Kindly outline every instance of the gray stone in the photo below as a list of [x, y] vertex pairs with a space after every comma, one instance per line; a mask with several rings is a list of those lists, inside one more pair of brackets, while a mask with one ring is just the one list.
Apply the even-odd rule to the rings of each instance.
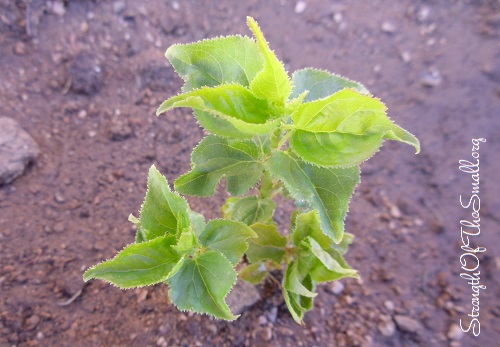
[[400, 330], [405, 332], [416, 333], [423, 331], [423, 327], [421, 323], [418, 321], [414, 319], [407, 316], [400, 315], [396, 315], [395, 314], [394, 319], [399, 329]]
[[40, 151], [38, 145], [32, 137], [28, 133], [24, 131], [16, 121], [10, 118], [4, 117], [0, 117], [0, 185], [10, 183], [24, 172], [26, 166], [37, 157]]
[[391, 318], [387, 316], [383, 316], [381, 321], [378, 325], [378, 329], [382, 335], [388, 337], [394, 335], [396, 328], [395, 324], [394, 323]]
[[457, 341], [463, 338], [464, 333], [458, 324], [452, 324], [449, 329], [447, 336], [450, 340]]
[[239, 280], [238, 281], [232, 290], [226, 298], [226, 301], [231, 310], [233, 314], [241, 314], [245, 309], [250, 307], [256, 303], [261, 299], [260, 295], [255, 286], [250, 284], [250, 283]]

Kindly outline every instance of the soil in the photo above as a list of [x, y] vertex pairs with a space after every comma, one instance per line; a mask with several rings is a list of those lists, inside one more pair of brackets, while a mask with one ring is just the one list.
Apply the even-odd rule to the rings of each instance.
[[[500, 5], [498, 1], [377, 0], [325, 1], [244, 1], [89, 1], [0, 0], [0, 116], [14, 118], [38, 143], [42, 153], [22, 177], [0, 188], [0, 346], [497, 346], [500, 339], [500, 251], [500, 206], [498, 181], [500, 142]], [[357, 236], [346, 258], [362, 275], [362, 281], [345, 280], [342, 287], [320, 286], [314, 310], [306, 315], [304, 328], [294, 323], [271, 283], [265, 283], [264, 298], [233, 323], [177, 311], [168, 300], [166, 285], [123, 291], [97, 280], [84, 285], [81, 274], [89, 266], [110, 257], [133, 240], [134, 230], [126, 217], [139, 209], [144, 195], [147, 170], [153, 162], [171, 181], [188, 170], [191, 148], [205, 135], [187, 110], [175, 111], [159, 119], [153, 113], [161, 101], [178, 92], [182, 84], [162, 55], [171, 44], [230, 34], [250, 34], [244, 20], [249, 14], [258, 20], [269, 42], [290, 71], [309, 66], [327, 69], [362, 82], [387, 104], [391, 118], [419, 137], [423, 152], [415, 156], [410, 146], [388, 141], [374, 158], [362, 165], [362, 181], [351, 202], [346, 229]], [[459, 196], [471, 197], [471, 177], [458, 169], [460, 159], [471, 160], [471, 138], [487, 138], [481, 145], [481, 234], [473, 242], [488, 249], [479, 255], [481, 283], [487, 287], [480, 291], [480, 337], [461, 333], [458, 321], [469, 322], [472, 290], [460, 275], [460, 220], [470, 218], [470, 211], [460, 207]], [[213, 199], [188, 199], [194, 209], [214, 219], [226, 194], [221, 188]]]

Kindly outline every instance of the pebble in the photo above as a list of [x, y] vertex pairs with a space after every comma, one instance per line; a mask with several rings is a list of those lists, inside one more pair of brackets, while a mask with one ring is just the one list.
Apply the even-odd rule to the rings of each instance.
[[341, 294], [344, 289], [344, 285], [340, 282], [338, 281], [334, 281], [328, 283], [325, 288], [326, 291], [332, 294], [338, 295]]
[[39, 146], [31, 136], [21, 128], [21, 126], [13, 119], [5, 117], [0, 117], [0, 185], [7, 184], [11, 182], [22, 174], [29, 163], [36, 159], [40, 151]]
[[148, 290], [146, 289], [141, 289], [138, 294], [137, 299], [137, 303], [138, 303], [142, 302], [146, 300], [148, 294]]
[[419, 10], [417, 14], [417, 18], [419, 22], [423, 22], [427, 20], [429, 18], [430, 12], [430, 8], [427, 6], [422, 6]]
[[422, 324], [418, 321], [414, 319], [407, 316], [400, 315], [396, 315], [395, 314], [394, 319], [399, 329], [402, 331], [413, 333], [417, 333], [422, 332], [423, 328]]
[[40, 320], [41, 320], [39, 316], [36, 315], [32, 315], [26, 320], [27, 330], [31, 330], [35, 329], [38, 324], [39, 324]]
[[401, 58], [404, 63], [408, 63], [410, 62], [412, 58], [410, 52], [406, 51], [402, 51], [404, 52], [401, 52]]
[[442, 80], [441, 74], [440, 73], [437, 69], [433, 69], [433, 70], [426, 71], [422, 73], [420, 80], [423, 86], [428, 87], [435, 87], [441, 84]]
[[452, 324], [449, 329], [447, 336], [450, 340], [458, 341], [459, 340], [463, 338], [464, 333], [458, 324]]
[[24, 55], [26, 52], [26, 47], [24, 43], [22, 42], [17, 42], [14, 46], [14, 53], [17, 55]]
[[307, 3], [304, 1], [298, 1], [296, 4], [295, 8], [294, 10], [296, 14], [300, 14], [304, 12], [307, 6]]
[[233, 289], [225, 299], [233, 314], [240, 314], [245, 311], [246, 308], [250, 307], [256, 303], [261, 299], [258, 291], [255, 286], [250, 284], [250, 283], [239, 280], [236, 284]]
[[126, 7], [125, 3], [122, 1], [115, 1], [113, 4], [113, 11], [118, 14], [124, 11]]
[[272, 340], [273, 333], [271, 328], [269, 327], [262, 327], [256, 331], [256, 336], [261, 338], [264, 341], [268, 342]]
[[382, 321], [377, 325], [378, 329], [382, 335], [388, 337], [394, 335], [396, 330], [396, 327], [391, 317], [386, 316], [382, 316]]
[[397, 205], [392, 205], [390, 208], [390, 215], [394, 218], [398, 219], [401, 218], [402, 214], [400, 210]]
[[266, 311], [266, 315], [270, 322], [276, 322], [278, 314], [278, 308], [275, 306], [274, 305], [267, 313]]
[[52, 4], [51, 11], [55, 14], [62, 17], [63, 16], [65, 15], [66, 10], [63, 2], [59, 1], [53, 1]]
[[166, 347], [168, 344], [166, 340], [166, 339], [162, 336], [158, 338], [156, 342], [156, 345], [162, 347]]
[[268, 322], [267, 318], [265, 317], [267, 316], [261, 315], [258, 318], [258, 324], [261, 326], [266, 325]]
[[213, 335], [217, 335], [218, 331], [218, 329], [216, 325], [214, 324], [208, 324], [207, 326], [206, 324], [206, 329]]
[[393, 302], [389, 300], [386, 300], [384, 303], [385, 308], [390, 311], [393, 311], [395, 308], [395, 306]]
[[381, 30], [384, 32], [388, 33], [392, 33], [396, 32], [396, 27], [394, 23], [390, 21], [384, 21], [381, 26]]

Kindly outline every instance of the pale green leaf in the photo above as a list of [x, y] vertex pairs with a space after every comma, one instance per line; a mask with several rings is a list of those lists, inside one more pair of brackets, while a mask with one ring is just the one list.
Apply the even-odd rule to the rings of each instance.
[[264, 68], [260, 73], [259, 72], [250, 84], [250, 88], [259, 98], [271, 100], [277, 104], [283, 106], [291, 91], [292, 87], [289, 77], [281, 61], [278, 60], [273, 51], [271, 51], [256, 21], [252, 17], [247, 17], [247, 22], [255, 37], [260, 50], [265, 59]]
[[278, 178], [283, 181], [287, 189], [297, 201], [304, 201], [319, 212], [322, 231], [335, 242], [339, 243], [342, 239], [344, 232], [344, 219], [348, 210], [348, 204], [355, 187], [359, 181], [359, 168], [355, 167], [343, 169], [341, 168], [331, 168], [319, 167], [308, 164], [292, 156], [288, 153], [277, 151], [272, 156], [266, 163], [267, 167], [273, 176]]
[[221, 252], [231, 263], [236, 264], [238, 263], [248, 247], [246, 239], [257, 237], [256, 233], [252, 229], [240, 222], [223, 219], [216, 219], [209, 222], [200, 237], [200, 242], [209, 249]]
[[[302, 325], [304, 324], [303, 319], [305, 313], [313, 308], [313, 297], [301, 295], [287, 289], [289, 281], [288, 279], [289, 271], [286, 271], [283, 278], [282, 287], [282, 292], [287, 306], [293, 318], [297, 323]], [[306, 275], [302, 279], [301, 284], [308, 292], [313, 293], [315, 285], [310, 276]]]
[[286, 238], [281, 235], [274, 224], [269, 224], [257, 223], [251, 226], [252, 230], [256, 233], [258, 237], [248, 240], [249, 246], [246, 254], [250, 262], [253, 263], [260, 261], [269, 259], [272, 260], [278, 264], [280, 264], [285, 254], [285, 248], [287, 244]]
[[237, 280], [237, 274], [229, 260], [217, 251], [208, 251], [196, 257], [185, 260], [182, 266], [176, 274], [170, 279], [169, 286], [169, 296], [172, 302], [181, 310], [186, 310], [213, 315], [214, 317], [231, 321], [239, 317], [233, 315], [225, 302], [225, 298]]
[[256, 285], [262, 282], [267, 276], [268, 272], [263, 262], [259, 262], [250, 264], [238, 271], [239, 277], [245, 281], [250, 283]]
[[345, 89], [326, 98], [313, 101], [302, 104], [293, 112], [292, 117], [295, 127], [295, 131], [290, 140], [290, 146], [303, 160], [317, 165], [326, 166], [347, 167], [357, 165], [372, 156], [382, 144], [384, 138], [401, 141], [413, 145], [419, 152], [419, 144], [417, 139], [412, 135], [393, 123], [386, 115], [386, 106], [377, 99], [367, 95], [363, 95], [353, 90]]
[[226, 178], [228, 191], [234, 195], [240, 195], [246, 193], [249, 189], [257, 184], [262, 174], [263, 166], [259, 160], [259, 151], [256, 144], [252, 141], [238, 141], [228, 142], [228, 140], [218, 137], [214, 135], [210, 135], [201, 141], [192, 154], [192, 159], [193, 167], [191, 171], [178, 178], [175, 182], [175, 189], [182, 194], [198, 196], [210, 196], [214, 194], [217, 185], [224, 175]]
[[297, 264], [293, 261], [287, 265], [289, 266], [286, 271], [285, 282], [285, 286], [288, 291], [304, 296], [314, 298], [317, 294], [305, 287], [302, 281], [305, 279], [301, 277], [297, 269]]
[[[298, 215], [295, 220], [294, 227], [292, 233], [292, 241], [294, 245], [299, 246], [302, 241], [309, 236], [313, 238], [320, 244], [322, 248], [328, 248], [333, 244], [332, 239], [324, 234], [321, 229], [319, 214], [316, 210], [312, 210], [307, 213], [303, 213]], [[346, 232], [344, 236], [345, 239]]]
[[196, 110], [194, 112], [195, 117], [200, 125], [206, 130], [211, 133], [221, 137], [233, 139], [250, 139], [256, 135], [251, 131], [246, 131], [240, 127], [241, 131], [234, 125], [229, 121], [218, 116], [213, 115], [207, 112]]
[[235, 202], [234, 207], [233, 205], [232, 219], [242, 222], [247, 225], [251, 225], [258, 222], [266, 222], [272, 219], [273, 214], [276, 207], [276, 204], [273, 200], [268, 198], [262, 199], [255, 196], [248, 196], [242, 198]]
[[255, 75], [263, 69], [264, 61], [259, 51], [257, 44], [251, 39], [247, 37], [235, 36], [231, 36], [205, 40], [189, 44], [177, 44], [169, 47], [165, 55], [180, 76], [184, 79], [185, 83], [183, 90], [188, 91], [205, 86], [215, 86], [228, 83], [237, 83], [245, 86], [249, 86]]
[[313, 101], [319, 99], [325, 98], [343, 89], [348, 88], [354, 89], [363, 94], [370, 94], [370, 92], [361, 84], [338, 75], [330, 73], [326, 71], [309, 68], [305, 68], [294, 72], [292, 76], [293, 88], [290, 99], [298, 97], [305, 92], [308, 92], [304, 99], [305, 102]]
[[138, 240], [150, 240], [166, 234], [171, 234], [175, 235], [186, 227], [190, 225], [189, 216], [190, 209], [185, 199], [170, 190], [167, 180], [153, 165], [149, 170], [148, 183], [148, 190], [140, 212], [140, 231], [143, 235]]
[[180, 256], [171, 247], [176, 241], [174, 236], [170, 235], [166, 235], [154, 239], [137, 244], [131, 244], [125, 248], [112, 259], [94, 266], [87, 270], [84, 275], [84, 280], [87, 281], [93, 278], [104, 280], [124, 289], [155, 284], [165, 280], [175, 265], [180, 260]]
[[[309, 272], [315, 281], [320, 282], [335, 280], [345, 277], [359, 278], [357, 271], [350, 268], [339, 254], [336, 255], [336, 260], [330, 253], [326, 251], [311, 237], [308, 237], [301, 243], [308, 248], [319, 261], [313, 265]], [[337, 261], [341, 259], [343, 260], [341, 262]]]
[[260, 99], [245, 87], [235, 84], [226, 84], [211, 88], [205, 87], [172, 97], [161, 104], [157, 111], [157, 115], [177, 107], [187, 107], [197, 110], [202, 111], [221, 118], [229, 122], [238, 130], [243, 133], [260, 134], [268, 133], [277, 127], [279, 123], [278, 117], [282, 116], [279, 110], [269, 104], [267, 100]]
[[187, 227], [189, 228], [186, 228], [181, 232], [176, 245], [172, 246], [172, 248], [176, 250], [179, 254], [189, 253], [193, 250], [199, 247], [199, 244], [196, 236], [194, 232], [192, 227]]

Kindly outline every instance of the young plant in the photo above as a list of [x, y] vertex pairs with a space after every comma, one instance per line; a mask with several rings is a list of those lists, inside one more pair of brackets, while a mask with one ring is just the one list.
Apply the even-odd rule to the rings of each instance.
[[[171, 46], [165, 55], [185, 82], [182, 93], [163, 102], [157, 111], [158, 115], [176, 107], [191, 107], [199, 124], [211, 134], [203, 139], [191, 154], [192, 169], [174, 182], [175, 191], [171, 191], [165, 178], [153, 165], [149, 172], [147, 193], [138, 218], [131, 215], [129, 220], [137, 225], [136, 242], [126, 247], [113, 258], [89, 269], [84, 275], [85, 281], [95, 278], [107, 281], [121, 288], [132, 288], [164, 282], [169, 286], [169, 298], [179, 309], [209, 314], [225, 320], [237, 319], [224, 300], [239, 277], [255, 285], [264, 280], [270, 271], [283, 270], [282, 291], [287, 307], [296, 322], [302, 324], [304, 313], [312, 308], [317, 284], [359, 275], [342, 258], [354, 237], [343, 229], [349, 201], [359, 180], [359, 164], [372, 156], [386, 139], [407, 143], [419, 150], [419, 140], [387, 118], [385, 105], [360, 84], [329, 72], [308, 68], [297, 71], [290, 77], [269, 46], [254, 19], [249, 17], [248, 24], [255, 37], [230, 36]], [[203, 216], [190, 210], [186, 200], [177, 193], [201, 197], [211, 196], [223, 177], [231, 196], [222, 208], [224, 218], [206, 221]], [[295, 199], [297, 210], [291, 215], [290, 234], [280, 233], [273, 217], [276, 205], [273, 198], [279, 194]]]

